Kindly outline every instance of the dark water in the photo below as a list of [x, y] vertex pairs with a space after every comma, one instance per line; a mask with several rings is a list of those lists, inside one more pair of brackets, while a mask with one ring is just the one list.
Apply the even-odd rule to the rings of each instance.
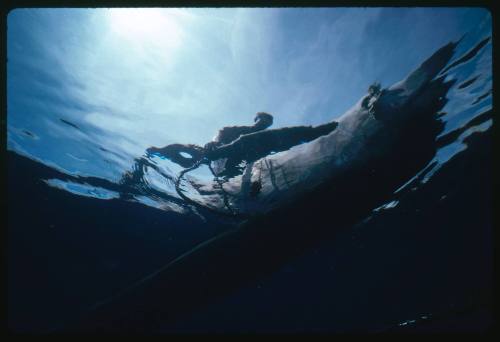
[[[426, 165], [393, 194], [389, 200], [353, 225], [309, 244], [288, 259], [280, 260], [278, 269], [263, 273], [213, 296], [156, 329], [163, 332], [292, 332], [483, 331], [491, 325], [492, 277], [492, 110], [491, 30], [479, 30], [465, 37], [444, 72], [447, 80], [455, 80], [446, 95], [447, 101], [440, 114], [442, 130], [436, 140], [437, 150]], [[18, 141], [37, 139], [37, 134], [26, 129], [11, 130], [8, 162], [8, 325], [15, 331], [41, 332], [63, 325], [93, 305], [115, 294], [201, 243], [229, 230], [240, 221], [185, 202], [174, 191], [175, 172], [157, 164], [159, 160], [137, 159], [127, 176], [121, 179], [87, 176], [77, 172], [68, 172], [33, 155], [26, 156]], [[240, 272], [235, 261], [235, 267], [219, 277], [219, 284]], [[180, 297], [188, 297], [191, 291], [197, 291], [197, 283], [178, 290]], [[68, 129], [79, 130], [79, 126], [65, 119], [60, 120]], [[252, 247], [258, 260], [260, 245], [258, 240]], [[276, 256], [280, 254], [280, 244], [275, 235]], [[335, 222], [335, 212], [326, 226]], [[364, 194], [351, 194], [361, 199]], [[101, 146], [103, 152], [114, 153]]]

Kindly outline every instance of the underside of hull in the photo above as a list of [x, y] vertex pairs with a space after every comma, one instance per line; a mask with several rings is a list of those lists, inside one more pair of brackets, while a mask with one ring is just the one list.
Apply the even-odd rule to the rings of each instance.
[[[87, 313], [76, 325], [68, 327], [67, 331], [88, 331], [143, 332], [158, 329], [162, 322], [172, 320], [212, 299], [253, 280], [275, 271], [287, 260], [302, 253], [320, 240], [327, 238], [360, 221], [375, 208], [389, 199], [390, 195], [430, 161], [436, 152], [436, 137], [443, 128], [438, 113], [446, 102], [445, 96], [452, 84], [441, 77], [435, 78], [452, 56], [456, 44], [448, 44], [435, 54], [418, 69], [401, 82], [383, 92], [373, 108], [364, 108], [362, 99], [338, 120], [338, 127], [332, 132], [313, 141], [261, 159], [247, 165], [243, 175], [229, 179], [220, 190], [212, 183], [204, 184], [191, 177], [184, 177], [186, 182], [203, 193], [196, 200], [200, 205], [223, 211], [234, 210], [249, 217], [234, 229], [204, 243], [173, 261], [158, 271]], [[260, 189], [257, 194], [251, 191], [254, 182], [260, 182]], [[226, 208], [223, 196], [228, 196], [230, 208]], [[383, 110], [393, 112], [386, 116]]]

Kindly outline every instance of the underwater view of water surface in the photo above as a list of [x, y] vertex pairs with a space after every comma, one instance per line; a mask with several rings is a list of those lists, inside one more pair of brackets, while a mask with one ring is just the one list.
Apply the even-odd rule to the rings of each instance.
[[206, 333], [483, 332], [492, 326], [492, 121], [492, 17], [485, 8], [341, 8], [27, 8], [10, 11], [7, 21], [7, 72], [8, 326], [11, 331], [33, 333], [64, 332]]

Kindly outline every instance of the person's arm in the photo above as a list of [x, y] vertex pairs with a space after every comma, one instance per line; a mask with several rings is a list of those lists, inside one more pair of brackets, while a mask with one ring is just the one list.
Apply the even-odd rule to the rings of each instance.
[[313, 126], [314, 134], [312, 134], [316, 137], [317, 137], [328, 134], [337, 128], [339, 122], [333, 121], [331, 122], [314, 127]]

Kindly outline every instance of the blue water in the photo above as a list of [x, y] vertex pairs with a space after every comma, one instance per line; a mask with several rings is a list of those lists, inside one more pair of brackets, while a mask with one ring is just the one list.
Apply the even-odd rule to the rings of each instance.
[[[140, 131], [148, 126], [141, 121], [136, 135], [130, 133], [139, 118], [121, 113], [120, 106], [109, 108], [116, 93], [110, 89], [110, 99], [83, 101], [88, 84], [54, 51], [44, 54], [44, 39], [29, 30], [48, 26], [53, 14], [17, 13], [28, 25], [21, 27], [12, 16], [8, 47], [8, 78], [7, 147], [9, 155], [9, 241], [9, 326], [18, 331], [44, 331], [124, 288], [199, 244], [233, 227], [241, 218], [230, 218], [185, 201], [176, 191], [175, 180], [182, 168], [166, 159], [145, 154], [145, 148], [152, 145], [166, 145], [174, 137], [193, 138], [185, 142], [202, 144], [201, 137], [175, 132], [183, 129], [189, 131], [189, 124], [179, 123], [163, 126], [166, 141], [160, 141], [154, 115], [150, 116], [151, 132]], [[443, 317], [451, 332], [458, 328], [448, 321], [459, 308], [482, 307], [491, 285], [487, 262], [491, 256], [489, 211], [479, 205], [489, 204], [487, 191], [492, 179], [472, 177], [490, 169], [490, 154], [473, 157], [470, 153], [471, 139], [488, 139], [492, 125], [492, 60], [491, 17], [488, 12], [474, 12], [470, 25], [460, 33], [465, 34], [446, 70], [446, 80], [456, 80], [446, 95], [448, 101], [441, 111], [444, 128], [437, 138], [438, 149], [432, 159], [383, 205], [373, 209], [372, 214], [333, 241], [319, 241], [317, 247], [285, 265], [281, 270], [244, 287], [160, 330], [164, 332], [195, 331], [315, 331], [319, 332], [376, 331], [409, 326], [433, 316]], [[206, 166], [193, 171], [191, 175], [208, 181], [213, 178]], [[463, 324], [473, 327], [489, 320], [487, 314]], [[87, 29], [72, 31], [76, 40], [91, 34]], [[63, 29], [55, 37], [65, 38], [67, 19], [60, 17]], [[82, 49], [74, 40], [64, 46], [68, 51]], [[460, 248], [482, 251], [472, 259]], [[194, 189], [183, 189], [188, 197], [203, 196]], [[112, 55], [98, 61], [112, 67]], [[282, 117], [280, 126], [297, 124]], [[390, 65], [398, 62], [389, 58], [378, 63]], [[39, 67], [46, 61], [54, 63], [52, 68]], [[458, 179], [466, 183], [460, 185], [447, 183]], [[426, 49], [428, 56], [439, 46]], [[411, 69], [398, 71], [404, 77]], [[465, 194], [482, 199], [461, 198]], [[65, 86], [73, 91], [60, 93]], [[353, 94], [357, 101], [364, 93]], [[467, 59], [454, 66], [464, 55]], [[47, 60], [34, 60], [41, 55]], [[452, 35], [448, 41], [460, 38]]]

